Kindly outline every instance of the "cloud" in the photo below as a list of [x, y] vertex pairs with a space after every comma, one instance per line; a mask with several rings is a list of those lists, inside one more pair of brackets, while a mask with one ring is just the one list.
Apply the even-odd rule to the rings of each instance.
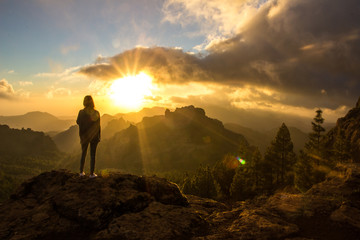
[[0, 99], [14, 99], [15, 97], [15, 92], [11, 84], [7, 82], [7, 80], [6, 79], [2, 79], [1, 81], [0, 79]]
[[70, 52], [76, 51], [80, 48], [79, 47], [78, 45], [71, 45], [67, 46], [61, 46], [61, 50], [60, 48], [62, 54], [65, 55], [66, 55]]
[[52, 89], [51, 89], [45, 94], [46, 98], [51, 99], [55, 96], [70, 96], [72, 92], [70, 89], [64, 88], [56, 88], [56, 90], [53, 86]]
[[155, 102], [162, 100], [162, 97], [160, 96], [144, 96], [145, 101], [146, 100], [149, 100]]
[[33, 82], [29, 81], [19, 81], [19, 85], [22, 86], [29, 86], [33, 85]]
[[[201, 56], [186, 53], [178, 49], [159, 47], [133, 49], [108, 58], [107, 61], [86, 66], [80, 69], [80, 73], [106, 81], [142, 71], [148, 71], [158, 83], [169, 84], [185, 84], [189, 82], [210, 82], [234, 88], [234, 96], [245, 89], [250, 90], [248, 103], [254, 102], [264, 106], [287, 106], [313, 108], [314, 106], [332, 109], [337, 109], [343, 105], [352, 106], [358, 97], [360, 90], [360, 24], [360, 6], [357, 0], [323, 0], [311, 1], [307, 0], [231, 1], [169, 0], [164, 4], [165, 21], [175, 24], [187, 25], [196, 22], [207, 37], [206, 47], [208, 54]], [[266, 95], [261, 89], [271, 91], [275, 95]], [[235, 101], [237, 106], [246, 103], [242, 100]], [[205, 44], [197, 48], [205, 47]]]
[[15, 73], [15, 71], [14, 70], [10, 70], [6, 73], [11, 74]]
[[263, 1], [255, 0], [210, 0], [206, 1], [200, 0], [166, 0], [162, 8], [164, 15], [163, 22], [169, 22], [173, 24], [179, 24], [184, 28], [188, 26], [197, 25], [196, 30], [190, 35], [202, 35], [206, 36], [206, 40], [205, 44], [199, 45], [193, 49], [199, 50], [203, 50], [207, 44], [213, 41], [218, 41], [216, 40], [227, 38], [237, 33], [247, 21], [256, 11], [257, 6]]
[[122, 53], [102, 61], [101, 62], [86, 66], [80, 69], [79, 73], [104, 80], [111, 80], [129, 75], [135, 75], [142, 71], [151, 73], [155, 81], [165, 83], [177, 83], [188, 82], [197, 80], [200, 81], [208, 77], [207, 73], [202, 68], [200, 65], [200, 60], [192, 54], [188, 54], [177, 48], [166, 48], [162, 47], [146, 48], [139, 47]]
[[47, 72], [39, 73], [35, 74], [35, 77], [46, 78], [57, 78], [63, 81], [66, 81], [79, 79], [78, 70], [82, 67], [78, 66], [74, 66], [76, 67], [71, 67], [64, 70], [60, 72]]
[[[285, 94], [301, 95], [305, 98], [310, 98], [314, 104], [320, 104], [327, 107], [335, 108], [343, 103], [350, 104], [357, 98], [360, 88], [360, 71], [358, 67], [360, 63], [360, 24], [359, 5], [357, 1], [350, 0], [345, 2], [336, 0], [327, 1], [323, 0], [318, 1], [280, 0], [278, 1], [270, 1], [259, 8], [258, 12], [248, 24], [235, 36], [209, 48], [211, 54], [205, 59], [206, 65], [218, 76], [228, 80], [232, 79], [237, 82], [243, 81], [257, 85], [275, 88]], [[325, 88], [329, 97], [325, 100], [320, 90]], [[293, 104], [303, 105], [303, 101], [293, 102]]]

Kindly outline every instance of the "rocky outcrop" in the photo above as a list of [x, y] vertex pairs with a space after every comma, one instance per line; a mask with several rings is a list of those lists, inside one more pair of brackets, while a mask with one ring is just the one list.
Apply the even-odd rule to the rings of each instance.
[[188, 201], [180, 192], [176, 185], [158, 177], [140, 177], [132, 175], [112, 174], [106, 177], [100, 177], [93, 179], [81, 178], [76, 174], [65, 171], [54, 171], [44, 173], [24, 183], [11, 198], [0, 207], [0, 239], [181, 239], [185, 236], [190, 236], [207, 229], [207, 222], [200, 217], [193, 209], [188, 207]]
[[24, 183], [11, 198], [0, 206], [0, 239], [158, 239], [177, 239], [210, 240], [237, 239], [247, 240], [258, 239], [324, 239], [328, 240], [343, 239], [351, 240], [360, 239], [360, 164], [345, 164], [337, 167], [324, 182], [315, 185], [305, 194], [279, 192], [269, 197], [261, 197], [243, 202], [237, 202], [231, 206], [213, 200], [187, 195], [182, 195], [177, 186], [163, 179], [155, 177], [141, 177], [116, 173], [93, 179], [79, 177], [75, 174], [65, 171], [55, 171], [44, 173]]
[[337, 138], [342, 138], [345, 143], [349, 145], [349, 149], [351, 149], [351, 157], [353, 162], [360, 162], [360, 97], [357, 103], [356, 102], [356, 107], [352, 109], [343, 117], [338, 119], [335, 127], [328, 132], [325, 139], [325, 145], [327, 149], [333, 149]]
[[[166, 111], [164, 116], [145, 117], [141, 122], [115, 134], [113, 137], [101, 142], [98, 149], [97, 154], [100, 160], [97, 168], [110, 168], [119, 169], [136, 174], [141, 174], [144, 172], [158, 172], [171, 171], [174, 169], [181, 171], [191, 171], [197, 168], [200, 164], [205, 165], [213, 165], [227, 154], [238, 150], [240, 146], [247, 147], [248, 143], [243, 136], [226, 129], [220, 121], [207, 117], [203, 109], [192, 106], [178, 108], [174, 112]], [[75, 159], [66, 167], [74, 170], [78, 168], [78, 159]]]

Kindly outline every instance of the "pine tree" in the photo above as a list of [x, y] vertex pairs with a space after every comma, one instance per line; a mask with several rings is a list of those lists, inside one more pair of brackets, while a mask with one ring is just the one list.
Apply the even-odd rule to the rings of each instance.
[[275, 166], [276, 156], [277, 158], [276, 153], [273, 146], [274, 145], [274, 141], [272, 141], [270, 145], [267, 149], [265, 153], [263, 162], [261, 164], [261, 174], [264, 180], [263, 189], [265, 192], [269, 193], [273, 191], [274, 189], [274, 175], [276, 164]]
[[198, 168], [197, 172], [195, 175], [194, 183], [195, 187], [197, 190], [197, 195], [201, 197], [208, 198], [215, 198], [217, 194], [213, 176], [211, 171], [209, 167], [207, 165], [206, 167], [202, 167]]
[[311, 122], [312, 126], [312, 131], [314, 131], [309, 134], [309, 140], [306, 144], [305, 147], [308, 153], [311, 155], [318, 166], [320, 165], [320, 161], [319, 161], [322, 157], [322, 153], [323, 151], [321, 141], [324, 135], [325, 129], [321, 126], [324, 122], [324, 118], [322, 116], [322, 111], [323, 110], [319, 109], [316, 112], [316, 116], [313, 118], [314, 122]]
[[293, 167], [296, 161], [296, 156], [293, 150], [293, 144], [291, 140], [290, 133], [284, 122], [279, 129], [275, 138], [272, 142], [265, 155], [265, 160], [267, 164], [271, 169], [271, 171], [274, 176], [270, 177], [272, 181], [275, 176], [275, 182], [276, 186], [288, 184], [292, 184], [292, 180], [293, 178], [291, 174], [293, 169]]
[[277, 159], [278, 165], [277, 163], [278, 167], [277, 171], [279, 172], [280, 178], [280, 183], [283, 184], [286, 182], [285, 175], [291, 171], [295, 162], [295, 154], [293, 151], [293, 144], [291, 140], [290, 133], [285, 123], [283, 123], [278, 132], [275, 139], [275, 150], [279, 158]]
[[260, 174], [261, 154], [258, 148], [253, 149], [248, 149], [248, 154], [244, 154], [246, 158], [246, 164], [241, 164], [237, 167], [235, 175], [231, 184], [230, 190], [230, 194], [233, 200], [244, 200], [248, 198], [252, 197], [258, 193], [260, 182]]
[[229, 197], [230, 195], [230, 187], [233, 180], [233, 178], [235, 174], [235, 169], [238, 167], [239, 163], [237, 159], [233, 155], [229, 154], [225, 156], [223, 160], [217, 162], [214, 167], [213, 170], [213, 175], [215, 180], [219, 187], [220, 193], [223, 197]]
[[186, 174], [182, 188], [183, 193], [188, 194], [194, 195], [206, 198], [216, 198], [217, 194], [213, 176], [211, 170], [208, 166], [204, 167], [200, 166], [196, 171], [194, 175], [190, 177]]
[[326, 166], [330, 162], [325, 163], [323, 160], [320, 167], [320, 160], [322, 160], [326, 154], [326, 152], [323, 146], [324, 135], [325, 129], [321, 126], [324, 122], [324, 118], [322, 116], [322, 111], [323, 110], [319, 109], [316, 111], [316, 115], [311, 123], [312, 125], [312, 131], [309, 135], [309, 141], [305, 145], [305, 151], [302, 151], [298, 162], [296, 168], [296, 174], [295, 179], [297, 188], [303, 191], [307, 190], [314, 184], [323, 181], [329, 168]]
[[308, 190], [312, 186], [314, 181], [312, 178], [313, 172], [313, 168], [310, 161], [311, 161], [310, 157], [302, 150], [301, 149], [300, 154], [298, 161], [295, 166], [295, 187], [301, 191], [304, 192]]
[[258, 189], [260, 185], [261, 177], [261, 164], [262, 158], [260, 150], [256, 147], [252, 155], [252, 159], [251, 160], [250, 165], [252, 169], [252, 178], [254, 179], [255, 189]]
[[233, 200], [244, 200], [252, 195], [253, 195], [252, 189], [253, 183], [251, 177], [250, 169], [244, 166], [240, 165], [236, 170], [235, 177], [234, 175], [233, 181], [230, 188], [230, 194]]

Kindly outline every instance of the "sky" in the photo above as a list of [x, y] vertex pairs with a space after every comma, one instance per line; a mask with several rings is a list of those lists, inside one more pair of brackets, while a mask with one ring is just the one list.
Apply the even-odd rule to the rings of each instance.
[[0, 115], [15, 115], [33, 111], [43, 111], [59, 116], [75, 116], [82, 105], [83, 96], [90, 94], [94, 97], [96, 107], [102, 113], [113, 114], [138, 110], [144, 107], [159, 106], [173, 108], [192, 104], [204, 108], [217, 107], [235, 112], [241, 110], [288, 114], [305, 117], [314, 117], [316, 109], [321, 108], [326, 119], [335, 121], [354, 106], [360, 95], [360, 5], [358, 0], [151, 0], [4, 0], [0, 0]]

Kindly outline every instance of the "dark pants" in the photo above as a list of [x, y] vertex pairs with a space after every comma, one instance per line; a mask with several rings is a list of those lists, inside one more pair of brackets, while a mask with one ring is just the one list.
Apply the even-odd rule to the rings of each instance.
[[[92, 174], [94, 173], [95, 163], [95, 158], [96, 150], [98, 143], [97, 141], [93, 141], [95, 142], [90, 142], [90, 155], [91, 159], [90, 164], [90, 174]], [[85, 159], [87, 154], [87, 150], [88, 148], [89, 142], [87, 142], [81, 144], [82, 149], [82, 153], [80, 165], [80, 173], [82, 173], [84, 168]]]

